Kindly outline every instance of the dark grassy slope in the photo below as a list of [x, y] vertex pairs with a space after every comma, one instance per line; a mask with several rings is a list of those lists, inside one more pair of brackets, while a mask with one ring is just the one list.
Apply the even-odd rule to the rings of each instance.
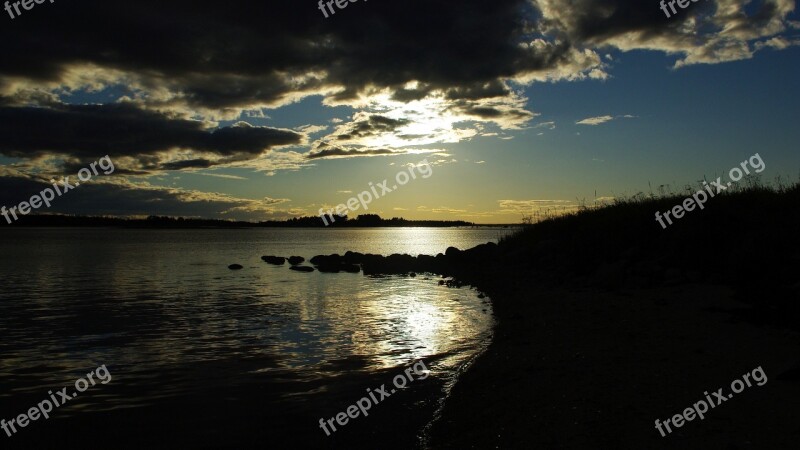
[[[800, 385], [797, 374], [800, 367], [800, 276], [800, 210], [800, 186], [772, 189], [755, 186], [710, 199], [703, 210], [693, 210], [665, 230], [653, 219], [656, 211], [664, 212], [683, 201], [683, 197], [636, 199], [539, 223], [499, 243], [463, 252], [449, 252], [447, 273], [490, 294], [499, 323], [491, 346], [457, 384], [431, 434], [431, 448], [794, 448], [800, 440]], [[655, 418], [665, 420], [703, 397], [702, 392], [728, 386], [731, 381], [761, 365], [771, 378], [765, 386], [745, 392], [711, 412], [705, 420], [688, 423], [665, 438], [653, 427]]]
[[797, 327], [800, 314], [798, 297], [800, 258], [800, 183], [791, 187], [776, 189], [756, 186], [721, 195], [709, 200], [703, 210], [695, 209], [664, 229], [655, 220], [655, 211], [664, 212], [681, 203], [685, 197], [673, 196], [660, 198], [623, 200], [614, 205], [542, 222], [501, 242], [499, 248], [500, 260], [519, 268], [533, 269], [546, 279], [571, 285], [597, 286], [609, 289], [624, 287], [646, 287], [699, 281], [728, 284], [747, 294], [760, 292], [754, 305], [765, 312], [773, 309], [770, 319]]

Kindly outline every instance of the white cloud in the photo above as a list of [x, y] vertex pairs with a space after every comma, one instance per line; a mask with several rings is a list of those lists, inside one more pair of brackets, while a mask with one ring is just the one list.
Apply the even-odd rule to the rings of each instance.
[[773, 37], [773, 38], [763, 41], [755, 43], [755, 49], [760, 50], [766, 48], [771, 48], [775, 50], [783, 50], [790, 47], [800, 45], [800, 39], [794, 39], [790, 40], [783, 37]]
[[224, 174], [211, 173], [198, 171], [199, 172], [193, 172], [193, 174], [198, 175], [218, 178], [236, 180], [248, 180], [248, 178], [243, 177], [239, 176]]
[[577, 121], [576, 124], [581, 125], [586, 125], [595, 126], [614, 120], [614, 116], [604, 115], [606, 116], [601, 116], [588, 118]]
[[633, 119], [638, 117], [638, 116], [628, 114], [624, 115], [612, 116], [609, 115], [587, 118], [576, 122], [576, 124], [581, 125], [586, 125], [595, 126], [603, 124], [619, 118]]
[[323, 125], [314, 125], [308, 124], [295, 128], [296, 131], [304, 133], [309, 135], [325, 131], [329, 128], [329, 126]]

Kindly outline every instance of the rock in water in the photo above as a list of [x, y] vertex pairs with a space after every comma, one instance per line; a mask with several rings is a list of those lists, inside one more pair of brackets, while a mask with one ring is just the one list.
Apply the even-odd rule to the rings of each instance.
[[285, 262], [286, 258], [282, 257], [272, 256], [262, 256], [261, 259], [269, 264], [278, 265], [283, 265]]
[[306, 260], [302, 257], [298, 256], [292, 256], [288, 258], [288, 262], [292, 265], [298, 265], [304, 262]]
[[228, 268], [231, 270], [239, 270], [243, 269], [243, 266], [238, 264], [233, 264], [228, 266]]
[[289, 268], [292, 270], [302, 272], [314, 272], [314, 268], [313, 267], [303, 266], [293, 266]]
[[453, 247], [448, 247], [445, 252], [445, 256], [450, 257], [454, 257], [458, 256], [463, 252], [457, 248]]

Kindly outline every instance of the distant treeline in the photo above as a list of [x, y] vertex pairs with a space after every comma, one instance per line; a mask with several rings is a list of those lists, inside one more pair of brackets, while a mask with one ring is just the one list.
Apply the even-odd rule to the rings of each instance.
[[[13, 226], [36, 227], [118, 227], [141, 228], [246, 228], [269, 227], [294, 227], [301, 228], [326, 227], [320, 217], [302, 217], [281, 221], [270, 221], [254, 222], [158, 216], [150, 216], [145, 219], [137, 218], [129, 218], [53, 215], [30, 215], [21, 217]], [[459, 221], [410, 220], [400, 218], [384, 219], [374, 214], [366, 214], [350, 220], [345, 216], [335, 216], [335, 222], [331, 223], [329, 218], [329, 227], [449, 227], [474, 226], [471, 222]]]

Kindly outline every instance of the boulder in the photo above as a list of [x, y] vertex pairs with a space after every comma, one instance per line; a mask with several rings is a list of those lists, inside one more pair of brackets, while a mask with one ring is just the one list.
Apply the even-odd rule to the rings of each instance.
[[342, 262], [342, 257], [336, 253], [331, 255], [319, 255], [312, 257], [310, 261], [312, 265], [319, 266], [323, 265], [326, 266], [339, 266]]
[[305, 258], [298, 256], [292, 256], [288, 258], [288, 262], [293, 266], [298, 265], [304, 262]]
[[272, 256], [262, 256], [261, 259], [269, 264], [278, 265], [282, 265], [286, 262], [286, 258], [282, 257]]
[[469, 263], [481, 265], [488, 265], [494, 262], [499, 254], [497, 244], [491, 243], [482, 244], [475, 247], [459, 253], [455, 255], [462, 255], [467, 259]]
[[231, 270], [242, 270], [243, 268], [243, 266], [239, 264], [232, 264], [227, 267]]
[[343, 258], [344, 262], [350, 264], [359, 264], [363, 263], [365, 255], [357, 252], [347, 251]]
[[452, 257], [456, 257], [458, 256], [463, 252], [457, 248], [453, 247], [448, 247], [445, 252], [445, 256], [447, 256], [448, 258]]

